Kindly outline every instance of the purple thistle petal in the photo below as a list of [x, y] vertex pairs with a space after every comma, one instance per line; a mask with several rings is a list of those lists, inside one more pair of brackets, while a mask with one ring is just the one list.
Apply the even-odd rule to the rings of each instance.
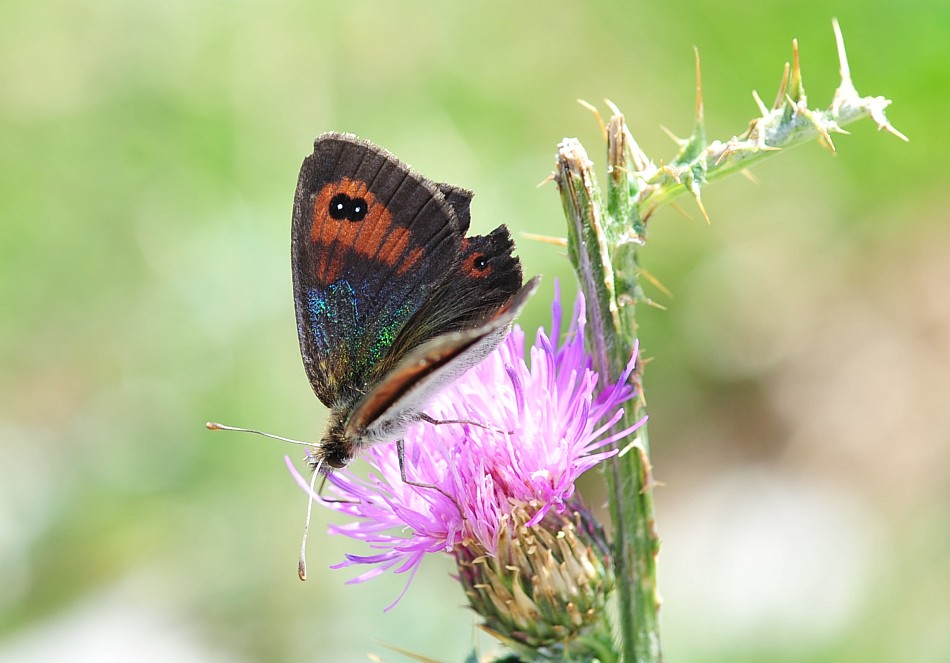
[[560, 297], [560, 284], [559, 279], [555, 278], [554, 281], [554, 290], [555, 292], [551, 308], [552, 317], [551, 334], [555, 341], [560, 338], [560, 328], [562, 317], [562, 311]]
[[310, 490], [309, 482], [305, 480], [296, 468], [289, 456], [285, 455], [284, 458], [286, 464], [292, 476], [300, 487], [313, 499], [319, 499], [319, 496]]

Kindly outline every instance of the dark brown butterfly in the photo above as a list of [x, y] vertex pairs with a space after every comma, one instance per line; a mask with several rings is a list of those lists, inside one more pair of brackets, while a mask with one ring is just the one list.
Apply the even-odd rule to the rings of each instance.
[[472, 192], [449, 185], [431, 182], [380, 147], [348, 134], [326, 133], [315, 139], [314, 151], [302, 164], [295, 199], [292, 232], [293, 279], [300, 348], [308, 378], [318, 398], [331, 410], [326, 431], [310, 458], [311, 468], [324, 472], [347, 465], [363, 447], [399, 439], [412, 422], [429, 419], [422, 411], [427, 399], [483, 358], [501, 342], [524, 303], [537, 286], [537, 277], [522, 286], [522, 273], [509, 232], [503, 224], [487, 235], [467, 237]]
[[[299, 341], [306, 373], [316, 395], [330, 410], [327, 428], [318, 444], [261, 434], [307, 446], [313, 479], [347, 465], [364, 447], [396, 440], [402, 479], [411, 485], [438, 488], [414, 482], [406, 476], [402, 436], [412, 422], [480, 424], [476, 422], [436, 421], [423, 412], [426, 401], [497, 347], [538, 283], [538, 276], [522, 286], [522, 270], [510, 234], [503, 224], [487, 235], [466, 236], [470, 222], [471, 191], [425, 179], [384, 149], [349, 134], [327, 133], [315, 139], [314, 152], [303, 161], [295, 196], [292, 227], [292, 268]], [[305, 548], [310, 515], [309, 504], [298, 574], [306, 578]], [[208, 428], [248, 431], [209, 422]]]

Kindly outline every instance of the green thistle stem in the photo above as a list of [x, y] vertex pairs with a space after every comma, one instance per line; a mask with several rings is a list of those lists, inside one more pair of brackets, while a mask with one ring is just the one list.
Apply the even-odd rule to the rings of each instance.
[[[604, 208], [591, 164], [582, 146], [575, 140], [564, 140], [559, 150], [556, 176], [568, 222], [568, 250], [577, 270], [588, 306], [588, 321], [595, 331], [591, 335], [595, 369], [609, 381], [616, 381], [632, 353], [636, 340], [636, 323], [630, 294], [639, 291], [635, 281], [637, 253], [634, 249], [616, 251], [619, 264], [615, 270], [607, 237], [616, 242], [617, 216], [601, 214]], [[613, 532], [613, 565], [618, 584], [619, 608], [623, 638], [623, 661], [661, 661], [658, 621], [659, 598], [657, 593], [655, 561], [659, 541], [653, 528], [654, 512], [648, 456], [648, 438], [645, 424], [634, 434], [629, 453], [607, 460], [606, 470]], [[628, 410], [619, 426], [630, 427], [644, 415], [642, 400]], [[608, 195], [624, 196], [610, 186]], [[640, 381], [639, 367], [632, 379]]]
[[[681, 150], [671, 162], [657, 166], [638, 146], [618, 109], [610, 105], [613, 114], [606, 126], [608, 176], [606, 196], [602, 195], [587, 152], [576, 139], [564, 139], [559, 146], [554, 176], [568, 225], [568, 251], [587, 302], [590, 348], [597, 372], [609, 383], [618, 379], [634, 349], [637, 337], [636, 302], [649, 302], [640, 285], [639, 249], [646, 243], [647, 222], [657, 208], [685, 192], [691, 193], [705, 217], [700, 192], [705, 183], [741, 169], [781, 150], [816, 138], [833, 151], [832, 133], [846, 133], [841, 126], [867, 116], [881, 128], [906, 140], [888, 121], [883, 112], [891, 102], [883, 97], [860, 97], [852, 83], [838, 21], [834, 22], [842, 79], [828, 110], [809, 110], [802, 80], [797, 44], [793, 42], [793, 64], [786, 66], [775, 104], [769, 109], [754, 95], [761, 112], [744, 133], [729, 140], [706, 142], [698, 58], [696, 120], [691, 138], [677, 141]], [[622, 660], [628, 663], [659, 663], [662, 659], [658, 620], [660, 602], [656, 580], [656, 558], [660, 547], [656, 531], [647, 427], [643, 425], [621, 447], [625, 451], [609, 460], [606, 467], [610, 511], [613, 524], [612, 559], [618, 594]], [[637, 401], [616, 428], [630, 427], [645, 415], [644, 401]], [[641, 384], [641, 365], [630, 379]]]

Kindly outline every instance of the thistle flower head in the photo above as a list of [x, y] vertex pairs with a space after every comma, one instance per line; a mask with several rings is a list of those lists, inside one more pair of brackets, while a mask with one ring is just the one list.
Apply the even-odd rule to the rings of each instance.
[[456, 547], [454, 552], [462, 585], [473, 609], [484, 618], [483, 629], [494, 635], [528, 660], [584, 661], [611, 660], [612, 635], [606, 619], [606, 601], [614, 583], [607, 542], [602, 530], [592, 515], [576, 499], [571, 508], [560, 513], [551, 510], [537, 525], [528, 526], [529, 514], [523, 508], [511, 512], [510, 526], [501, 530], [496, 553], [488, 555], [475, 540]]
[[[579, 297], [566, 341], [559, 346], [561, 307], [556, 295], [550, 336], [540, 329], [526, 361], [523, 332], [518, 326], [496, 350], [433, 400], [425, 410], [434, 420], [471, 422], [415, 425], [405, 437], [405, 470], [409, 481], [436, 486], [436, 490], [402, 482], [395, 444], [372, 447], [362, 456], [372, 469], [364, 479], [346, 469], [328, 476], [336, 501], [323, 504], [354, 517], [351, 523], [331, 526], [329, 531], [362, 541], [376, 552], [369, 555], [351, 554], [333, 568], [356, 566], [367, 569], [350, 582], [363, 582], [388, 570], [413, 575], [428, 553], [451, 553], [458, 560], [460, 577], [473, 605], [491, 629], [523, 642], [531, 602], [540, 614], [599, 611], [610, 580], [607, 548], [600, 530], [574, 493], [577, 477], [618, 451], [615, 443], [634, 430], [607, 433], [622, 415], [622, 404], [637, 394], [630, 377], [635, 365], [635, 354], [615, 385], [601, 385], [584, 348], [585, 307]], [[536, 636], [563, 638], [572, 625], [581, 626], [590, 620], [572, 613], [561, 629], [550, 623]], [[591, 590], [601, 593], [598, 601], [587, 595]]]

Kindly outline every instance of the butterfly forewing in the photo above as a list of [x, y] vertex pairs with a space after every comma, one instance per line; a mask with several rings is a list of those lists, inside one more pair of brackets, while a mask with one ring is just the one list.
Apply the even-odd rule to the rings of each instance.
[[315, 140], [314, 153], [303, 162], [295, 198], [292, 238], [294, 289], [300, 343], [307, 374], [317, 396], [330, 407], [356, 401], [369, 389], [374, 369], [389, 353], [393, 343], [410, 319], [449, 273], [454, 272], [459, 264], [462, 235], [457, 216], [437, 187], [382, 149], [348, 135], [324, 134]]

